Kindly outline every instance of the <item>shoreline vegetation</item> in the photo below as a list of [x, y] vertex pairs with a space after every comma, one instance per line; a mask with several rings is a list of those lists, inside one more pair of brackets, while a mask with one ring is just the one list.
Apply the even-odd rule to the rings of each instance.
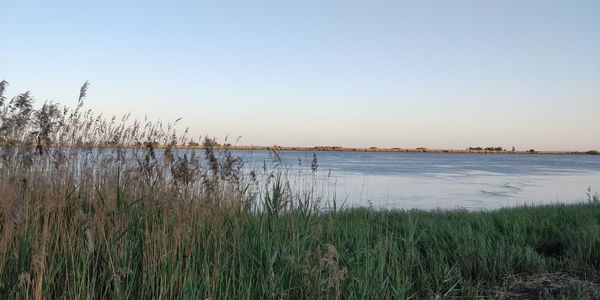
[[[472, 212], [459, 210], [437, 211], [374, 210], [369, 208], [340, 208], [336, 199], [323, 196], [314, 185], [303, 189], [291, 189], [291, 175], [273, 150], [274, 165], [247, 173], [243, 172], [243, 160], [231, 152], [229, 145], [219, 146], [206, 137], [199, 151], [173, 151], [190, 142], [169, 124], [129, 121], [127, 116], [107, 119], [82, 108], [89, 84], [82, 85], [76, 108], [63, 108], [49, 101], [37, 110], [28, 91], [7, 100], [4, 94], [7, 83], [3, 80], [0, 84], [0, 254], [0, 299], [410, 299], [463, 297], [588, 299], [600, 297], [600, 200], [589, 188], [586, 202]], [[155, 152], [163, 144], [161, 156]], [[317, 170], [316, 157], [312, 177]]]
[[[375, 211], [360, 209], [314, 213], [296, 209], [278, 213], [249, 213], [240, 208], [218, 209], [178, 203], [169, 208], [122, 199], [124, 206], [80, 216], [74, 206], [68, 206], [73, 213], [61, 216], [53, 212], [45, 218], [37, 214], [27, 215], [28, 219], [12, 243], [5, 249], [0, 294], [5, 299], [29, 299], [36, 291], [32, 286], [40, 279], [40, 298], [199, 299], [437, 299], [443, 298], [544, 299], [597, 299], [600, 295], [600, 204], [581, 204], [510, 208], [487, 212], [445, 211]], [[35, 250], [45, 244], [43, 255]]]
[[[216, 142], [216, 139], [210, 139], [210, 145], [206, 145], [206, 141], [202, 144], [194, 143], [194, 145], [184, 144], [178, 145], [153, 143], [153, 148], [158, 149], [174, 148], [185, 150], [204, 150], [208, 149], [219, 150], [242, 151], [293, 151], [316, 152], [386, 152], [413, 153], [439, 153], [462, 154], [518, 154], [516, 155], [531, 154], [562, 155], [600, 155], [600, 151], [596, 150], [580, 151], [565, 151], [537, 150], [531, 149], [526, 151], [518, 150], [513, 151], [504, 149], [500, 150], [482, 149], [467, 149], [463, 150], [457, 149], [440, 149], [418, 148], [388, 148], [368, 147], [370, 148], [358, 147], [324, 146], [305, 147], [303, 146], [257, 146], [233, 145], [229, 144], [223, 145]], [[100, 148], [116, 148], [131, 149], [147, 147], [147, 143], [143, 143], [124, 145], [116, 145], [112, 143], [105, 144], [85, 145], [85, 147]], [[48, 145], [48, 147], [59, 148], [66, 148], [81, 147], [81, 145], [66, 145]], [[8, 142], [0, 140], [0, 147], [9, 144], [18, 144], [18, 141], [12, 141]]]
[[[600, 155], [600, 152], [596, 150], [582, 151], [540, 151], [532, 149], [526, 151], [514, 150], [516, 151], [503, 150], [469, 149], [462, 150], [458, 149], [440, 149], [418, 148], [385, 148], [371, 147], [367, 148], [361, 147], [320, 146], [311, 147], [291, 146], [259, 146], [215, 145], [214, 149], [223, 149], [247, 151], [263, 150], [270, 151], [304, 151], [325, 152], [329, 151], [342, 152], [395, 152], [418, 153], [445, 153], [468, 154], [543, 154], [566, 155]], [[205, 149], [206, 147], [200, 145], [196, 146], [182, 145], [178, 148], [185, 149]]]

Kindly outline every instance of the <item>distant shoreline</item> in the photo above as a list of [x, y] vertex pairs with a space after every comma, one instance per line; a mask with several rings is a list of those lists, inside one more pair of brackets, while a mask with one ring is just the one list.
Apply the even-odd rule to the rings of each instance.
[[[316, 152], [379, 152], [388, 153], [392, 152], [401, 153], [439, 153], [462, 154], [522, 154], [571, 155], [600, 155], [600, 152], [596, 150], [580, 151], [554, 151], [542, 150], [538, 151], [533, 149], [525, 151], [519, 150], [514, 151], [508, 150], [462, 149], [440, 149], [418, 148], [388, 148], [368, 147], [370, 148], [358, 147], [324, 146], [305, 147], [305, 146], [246, 146], [234, 145], [217, 145], [212, 146], [213, 149], [220, 150], [253, 151], [293, 151]], [[120, 147], [130, 149], [146, 147], [140, 143], [135, 145], [123, 145], [119, 146], [113, 145], [94, 145], [90, 148], [116, 148]], [[202, 145], [177, 145], [172, 147], [177, 149], [192, 150], [203, 150], [210, 147]], [[90, 147], [83, 145], [79, 146], [73, 145], [53, 145], [49, 147], [59, 148]], [[154, 149], [164, 149], [170, 146], [153, 143]], [[0, 142], [0, 147], [8, 145], [4, 142]]]
[[[538, 154], [571, 155], [596, 155], [600, 154], [597, 150], [584, 151], [544, 151], [530, 150], [526, 151], [496, 150], [475, 150], [443, 149], [413, 148], [380, 148], [372, 147], [368, 148], [356, 147], [353, 148], [330, 146], [300, 147], [288, 146], [241, 146], [229, 145], [227, 146], [215, 146], [214, 149], [244, 150], [245, 151], [269, 151], [273, 150], [278, 151], [295, 151], [318, 152], [389, 152], [412, 153], [443, 153], [466, 154]], [[206, 146], [178, 146], [177, 149], [206, 149]]]

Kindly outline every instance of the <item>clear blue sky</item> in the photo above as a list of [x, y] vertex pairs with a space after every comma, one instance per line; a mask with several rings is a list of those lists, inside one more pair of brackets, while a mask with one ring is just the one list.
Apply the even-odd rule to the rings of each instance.
[[270, 145], [331, 145], [356, 146], [454, 148], [495, 145], [520, 149], [600, 149], [600, 1], [508, 1], [326, 1], [53, 1], [1, 0], [0, 5], [0, 77], [11, 82], [9, 95], [31, 90], [39, 102], [50, 99], [66, 104], [74, 103], [80, 86], [86, 79], [91, 82], [87, 107], [109, 115], [131, 113], [135, 116], [170, 121], [182, 116], [181, 128], [189, 127], [193, 137], [200, 135], [242, 137], [239, 144]]

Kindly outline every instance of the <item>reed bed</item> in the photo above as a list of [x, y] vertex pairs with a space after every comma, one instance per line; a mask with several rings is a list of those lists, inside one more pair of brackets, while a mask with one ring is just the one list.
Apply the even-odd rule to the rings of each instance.
[[[184, 151], [177, 148], [187, 142], [186, 134], [178, 135], [174, 125], [130, 120], [128, 116], [105, 118], [83, 108], [88, 84], [83, 85], [75, 108], [66, 108], [50, 102], [34, 109], [30, 93], [20, 94], [8, 100], [5, 95], [8, 83], [1, 81], [0, 91], [0, 299], [96, 299], [317, 299], [407, 299], [465, 297], [600, 298], [600, 205], [593, 195], [588, 203], [517, 208], [486, 212], [445, 211], [375, 211], [368, 209], [322, 209], [321, 198], [314, 190], [296, 190], [291, 187], [285, 169], [280, 165], [243, 173], [243, 161], [226, 149], [214, 150], [215, 141], [205, 137], [202, 152]], [[319, 164], [315, 157], [311, 166], [316, 173]]]

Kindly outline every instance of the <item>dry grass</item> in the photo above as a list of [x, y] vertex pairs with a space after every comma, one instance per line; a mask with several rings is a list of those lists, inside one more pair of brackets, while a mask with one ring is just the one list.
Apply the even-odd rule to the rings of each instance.
[[[177, 151], [177, 145], [186, 144], [185, 134], [178, 138], [173, 124], [130, 121], [128, 115], [106, 119], [84, 108], [84, 100], [89, 87], [87, 81], [81, 88], [76, 107], [72, 109], [48, 102], [35, 110], [31, 94], [27, 91], [8, 100], [5, 96], [8, 83], [3, 80], [0, 84], [0, 222], [0, 273], [6, 280], [7, 273], [18, 271], [19, 289], [11, 288], [11, 294], [40, 299], [49, 292], [46, 275], [50, 272], [60, 280], [68, 280], [71, 285], [77, 274], [49, 269], [56, 257], [47, 253], [61, 253], [73, 263], [77, 262], [78, 248], [86, 249], [91, 259], [98, 250], [107, 247], [116, 247], [114, 254], [123, 254], [117, 241], [131, 230], [130, 210], [144, 211], [145, 220], [136, 220], [145, 224], [140, 233], [157, 246], [147, 259], [159, 261], [164, 249], [180, 246], [181, 239], [197, 226], [201, 226], [200, 218], [248, 206], [254, 198], [249, 190], [250, 185], [242, 177], [242, 160], [227, 151], [213, 151], [211, 139], [205, 139], [205, 159], [201, 160], [194, 151]], [[111, 281], [118, 281], [132, 270], [117, 268], [116, 257], [105, 257], [109, 260], [101, 263], [103, 276], [113, 273]], [[87, 287], [71, 295], [91, 295], [99, 292]], [[173, 225], [172, 232], [165, 232], [167, 224]], [[2, 281], [2, 289], [6, 289], [7, 280]], [[164, 149], [156, 150], [158, 144], [165, 145]], [[89, 261], [92, 269], [98, 262]], [[161, 220], [163, 226], [152, 223]], [[25, 258], [26, 266], [19, 265]]]
[[600, 291], [600, 278], [591, 278], [583, 279], [569, 273], [562, 271], [557, 272], [538, 274], [519, 274], [508, 276], [505, 280], [504, 286], [494, 285], [490, 287], [490, 293], [500, 298], [537, 299], [541, 297], [551, 297], [560, 298], [561, 294], [565, 293], [568, 295], [576, 294], [583, 298], [591, 299], [598, 295], [598, 291]]

